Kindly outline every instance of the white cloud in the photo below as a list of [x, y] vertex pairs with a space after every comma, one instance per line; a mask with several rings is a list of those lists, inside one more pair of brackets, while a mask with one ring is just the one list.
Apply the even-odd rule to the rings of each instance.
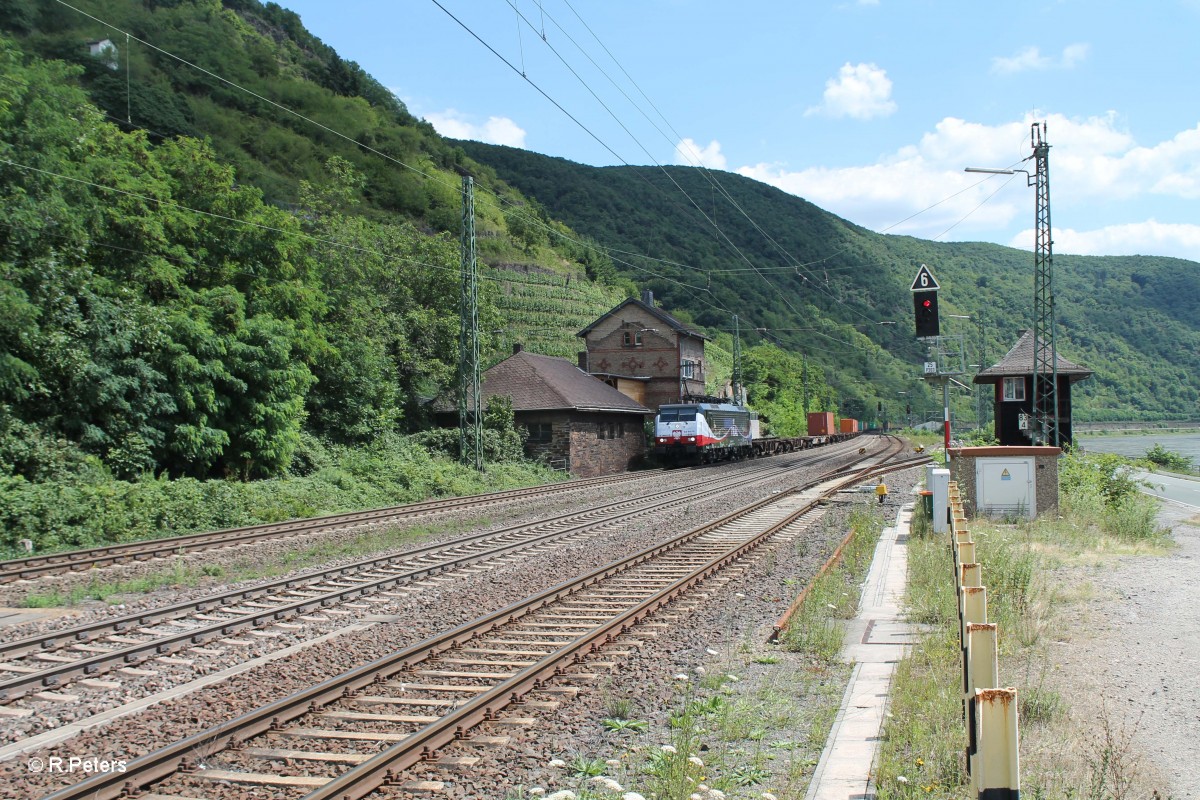
[[892, 81], [888, 78], [885, 70], [872, 63], [862, 63], [855, 65], [847, 63], [839, 70], [838, 76], [827, 81], [822, 103], [806, 110], [805, 116], [818, 115], [864, 119], [889, 115], [897, 109], [896, 103], [891, 99]]
[[723, 170], [727, 169], [727, 160], [721, 151], [721, 144], [715, 140], [711, 141], [707, 146], [700, 146], [692, 138], [684, 138], [675, 148], [675, 163], [690, 166], [701, 166], [712, 169]]
[[[990, 176], [962, 172], [967, 166], [1032, 170], [1030, 132], [1033, 119], [990, 126], [947, 116], [913, 145], [904, 146], [871, 164], [792, 170], [781, 164], [759, 164], [740, 167], [735, 172], [773, 185], [872, 230], [930, 238], [957, 239], [1008, 237], [1008, 227], [1033, 218], [1034, 195], [1025, 188], [1026, 175]], [[1098, 117], [1072, 119], [1057, 115], [1045, 116], [1050, 152], [1052, 200], [1064, 220], [1077, 218], [1073, 214], [1092, 214], [1089, 204], [1102, 203], [1111, 211], [1138, 202], [1137, 216], [1147, 216], [1146, 204], [1154, 197], [1185, 201], [1200, 199], [1200, 124], [1156, 145], [1142, 147], [1111, 113]], [[1080, 232], [1054, 228], [1055, 248], [1063, 252], [1165, 254], [1195, 259], [1200, 252], [1196, 239], [1200, 227], [1150, 221]], [[1015, 246], [1032, 248], [1032, 233], [1013, 241]]]
[[526, 131], [509, 118], [492, 116], [482, 126], [469, 121], [466, 116], [452, 108], [445, 111], [426, 114], [424, 119], [432, 124], [439, 134], [451, 138], [472, 140], [521, 148], [525, 146]]
[[[1171, 256], [1192, 260], [1200, 260], [1200, 225], [1190, 224], [1161, 223], [1151, 219], [1146, 221], [1109, 226], [1089, 231], [1080, 231], [1068, 228], [1055, 228], [1053, 232], [1054, 253], [1086, 255], [1147, 255]], [[1018, 233], [1010, 242], [1010, 246], [1032, 250], [1035, 232], [1030, 229]]]
[[1008, 57], [995, 57], [992, 61], [992, 72], [999, 74], [1012, 74], [1034, 70], [1045, 70], [1055, 68], [1071, 69], [1086, 60], [1091, 47], [1086, 43], [1075, 43], [1065, 47], [1058, 58], [1041, 54], [1040, 49], [1035, 46], [1029, 46]]

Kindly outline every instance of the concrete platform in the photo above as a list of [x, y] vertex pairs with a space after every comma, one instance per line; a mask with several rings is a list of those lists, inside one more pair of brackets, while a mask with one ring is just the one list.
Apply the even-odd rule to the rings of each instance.
[[871, 568], [864, 584], [858, 616], [847, 624], [843, 653], [844, 660], [855, 665], [838, 713], [808, 791], [804, 800], [868, 800], [875, 797], [871, 775], [886, 709], [891, 679], [897, 662], [904, 657], [918, 632], [901, 618], [901, 607], [907, 572], [907, 541], [911, 525], [913, 505], [905, 505], [898, 511], [896, 525], [885, 529], [876, 548]]

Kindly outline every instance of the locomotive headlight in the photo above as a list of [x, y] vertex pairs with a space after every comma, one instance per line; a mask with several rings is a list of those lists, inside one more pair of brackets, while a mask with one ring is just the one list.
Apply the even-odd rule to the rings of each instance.
[[694, 437], [688, 437], [688, 442], [694, 443], [696, 440], [696, 438]]

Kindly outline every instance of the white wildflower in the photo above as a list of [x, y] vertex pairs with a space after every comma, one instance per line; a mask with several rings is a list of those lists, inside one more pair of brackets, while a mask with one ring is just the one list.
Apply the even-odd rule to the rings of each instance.
[[703, 676], [706, 674], [706, 670], [703, 667], [699, 666], [694, 669], [697, 675]]
[[541, 787], [531, 787], [528, 792], [530, 796], [535, 797], [540, 797], [545, 795], [546, 790]]
[[591, 779], [592, 782], [601, 786], [607, 791], [616, 792], [622, 791], [623, 787], [618, 782], [611, 778], [604, 776], [596, 776]]
[[725, 800], [726, 795], [721, 790], [711, 789], [709, 793], [709, 797], [713, 800]]
[[664, 752], [671, 754], [675, 754], [677, 751], [675, 747], [669, 744], [665, 744], [667, 745], [662, 745], [660, 749]]
[[761, 800], [778, 800], [777, 796], [770, 792], [764, 792], [761, 796]]
[[644, 796], [639, 793], [635, 792], [627, 792], [622, 796], [622, 800], [647, 800]]
[[709, 787], [702, 783], [697, 786], [697, 789], [701, 792], [707, 792], [709, 791]]
[[696, 766], [703, 767], [705, 763], [698, 757], [693, 755], [688, 758], [688, 762]]
[[559, 790], [545, 797], [545, 800], [576, 800], [576, 797], [575, 793], [569, 790]]
[[908, 782], [908, 778], [902, 775], [896, 777], [897, 781], [903, 784], [907, 784]]
[[689, 800], [703, 800], [702, 795], [698, 793], [694, 793], [689, 796]]

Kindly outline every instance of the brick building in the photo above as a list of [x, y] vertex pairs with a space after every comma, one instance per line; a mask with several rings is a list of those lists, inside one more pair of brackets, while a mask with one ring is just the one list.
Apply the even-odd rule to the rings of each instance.
[[493, 394], [511, 397], [516, 425], [527, 430], [526, 452], [529, 457], [562, 467], [581, 478], [624, 472], [641, 460], [645, 452], [644, 422], [653, 412], [565, 359], [525, 352], [518, 344], [513, 355], [484, 372], [481, 391], [484, 404]]
[[689, 327], [654, 305], [653, 293], [645, 292], [642, 299], [628, 299], [576, 334], [585, 340], [586, 352], [580, 353], [580, 367], [650, 409], [656, 409], [662, 404], [685, 402], [688, 398], [705, 396], [705, 369], [704, 350], [707, 337]]

